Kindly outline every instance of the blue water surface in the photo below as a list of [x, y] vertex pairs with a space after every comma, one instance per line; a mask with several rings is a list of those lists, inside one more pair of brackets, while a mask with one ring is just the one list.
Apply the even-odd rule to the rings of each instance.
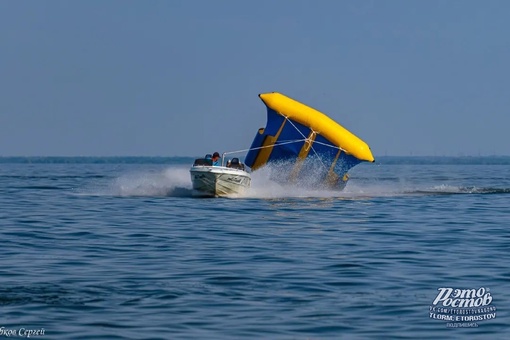
[[[299, 186], [283, 187], [272, 182], [268, 172], [253, 173], [252, 190], [243, 198], [192, 199], [189, 169], [192, 158], [31, 158], [0, 158], [0, 332], [45, 329], [42, 338], [55, 339], [407, 339], [415, 338], [504, 339], [510, 334], [510, 157], [383, 157], [375, 164], [362, 164], [351, 170], [351, 179], [343, 192], [328, 192]], [[496, 307], [496, 317], [467, 327], [447, 327], [447, 321], [430, 318], [430, 309], [440, 287], [464, 289], [483, 289], [493, 297], [489, 307]]]

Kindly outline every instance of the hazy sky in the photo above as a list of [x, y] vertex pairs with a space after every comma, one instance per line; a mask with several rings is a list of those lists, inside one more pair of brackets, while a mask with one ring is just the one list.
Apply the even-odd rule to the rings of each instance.
[[510, 1], [429, 0], [419, 1], [262, 0], [252, 1], [139, 0], [34, 1], [0, 0], [0, 156], [72, 156], [144, 155], [149, 156], [193, 156], [248, 148], [258, 128], [265, 125], [266, 111], [257, 94], [278, 91], [324, 112], [367, 142], [376, 155], [510, 155]]

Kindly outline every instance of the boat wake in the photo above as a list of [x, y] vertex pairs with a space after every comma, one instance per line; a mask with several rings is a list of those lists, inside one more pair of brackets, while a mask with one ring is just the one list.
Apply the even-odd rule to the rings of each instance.
[[191, 197], [192, 190], [188, 168], [180, 168], [174, 167], [159, 171], [142, 171], [125, 174], [110, 180], [104, 184], [97, 184], [82, 191], [78, 194], [84, 195], [103, 196], [136, 197]]
[[458, 186], [440, 185], [434, 187], [430, 189], [421, 190], [417, 190], [409, 192], [411, 194], [425, 194], [438, 195], [445, 194], [443, 195], [460, 194], [506, 194], [510, 193], [510, 188], [481, 187], [468, 187]]
[[114, 194], [121, 196], [139, 196], [166, 197], [170, 196], [175, 197], [186, 197], [191, 196], [191, 188], [189, 176], [189, 170], [186, 168], [169, 168], [160, 172], [127, 174], [118, 178], [111, 184], [110, 188]]
[[[475, 187], [425, 183], [415, 184], [408, 182], [404, 184], [398, 182], [383, 180], [379, 181], [375, 178], [366, 179], [353, 177], [343, 191], [329, 190], [318, 187], [314, 181], [302, 181], [298, 183], [283, 185], [272, 180], [273, 169], [267, 167], [252, 173], [252, 184], [245, 194], [228, 197], [235, 199], [267, 199], [290, 198], [329, 198], [352, 199], [368, 199], [381, 197], [472, 194], [510, 194], [510, 188], [482, 187]], [[158, 171], [146, 171], [129, 173], [113, 179], [105, 184], [84, 190], [79, 194], [102, 196], [137, 197], [192, 197], [192, 189], [189, 171], [188, 167], [172, 167]]]
[[271, 180], [272, 174], [275, 170], [269, 166], [252, 174], [252, 187], [245, 197], [256, 198], [300, 198], [304, 197], [352, 199], [367, 199], [381, 197], [421, 196], [432, 195], [483, 194], [510, 194], [510, 188], [484, 187], [467, 186], [444, 184], [437, 184], [428, 182], [413, 183], [412, 181], [406, 180], [401, 182], [398, 177], [390, 181], [386, 179], [379, 180], [376, 178], [364, 178], [352, 176], [344, 190], [340, 191], [334, 190], [326, 190], [317, 186], [317, 184], [313, 179], [289, 185], [281, 185]]
[[510, 194], [510, 188], [480, 187], [459, 186], [442, 184], [438, 185], [426, 185], [420, 184], [414, 185], [409, 183], [404, 187], [392, 187], [387, 184], [381, 185], [376, 185], [368, 186], [357, 183], [353, 180], [342, 193], [346, 197], [368, 197], [366, 198], [375, 197], [423, 196], [456, 195], [504, 194]]

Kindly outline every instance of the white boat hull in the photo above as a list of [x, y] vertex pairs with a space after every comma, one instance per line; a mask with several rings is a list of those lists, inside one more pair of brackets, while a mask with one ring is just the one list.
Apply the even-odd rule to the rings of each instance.
[[217, 166], [193, 166], [190, 171], [191, 178], [193, 189], [193, 196], [212, 197], [217, 197], [237, 195], [242, 195], [250, 187], [251, 181], [251, 177], [249, 173], [243, 170], [239, 169]]

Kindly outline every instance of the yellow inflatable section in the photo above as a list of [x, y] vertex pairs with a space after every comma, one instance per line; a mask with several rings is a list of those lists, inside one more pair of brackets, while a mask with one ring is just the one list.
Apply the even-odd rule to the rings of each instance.
[[347, 153], [363, 161], [374, 162], [374, 158], [369, 146], [365, 142], [333, 120], [324, 114], [291, 98], [276, 92], [259, 94], [262, 101], [270, 108], [282, 115], [296, 122], [309, 127], [314, 131], [327, 139]]

